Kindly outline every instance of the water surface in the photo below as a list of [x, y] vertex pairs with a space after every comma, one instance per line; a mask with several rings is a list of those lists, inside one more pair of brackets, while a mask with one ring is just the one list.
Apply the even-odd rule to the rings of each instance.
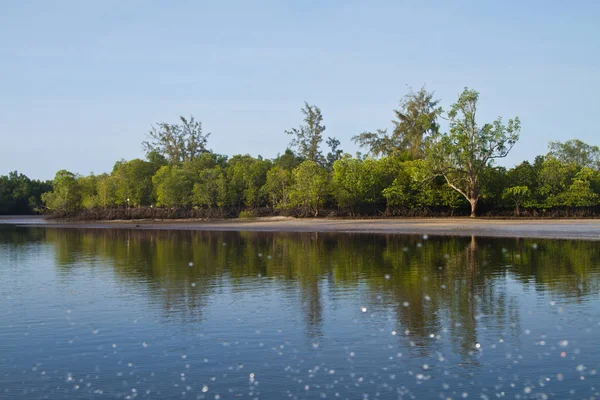
[[30, 228], [1, 225], [0, 234], [0, 398], [15, 399], [109, 398], [208, 399], [291, 399], [532, 398], [600, 398], [597, 371], [600, 367], [600, 250], [597, 242], [407, 236], [395, 235], [162, 231], [138, 230]]

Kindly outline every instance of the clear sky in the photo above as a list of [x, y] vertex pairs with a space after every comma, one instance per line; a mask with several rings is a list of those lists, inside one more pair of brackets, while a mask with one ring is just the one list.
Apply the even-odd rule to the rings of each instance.
[[600, 113], [600, 1], [357, 1], [148, 1], [142, 0], [62, 1], [3, 0], [0, 21], [0, 175], [15, 169], [33, 178], [49, 179], [61, 168], [84, 174], [111, 171], [114, 161], [144, 156], [140, 145], [153, 122], [176, 122], [178, 115], [194, 115], [211, 134], [209, 148], [228, 155], [243, 153], [271, 158], [283, 151], [291, 138], [283, 132], [300, 124], [303, 101], [318, 105], [323, 112], [327, 135], [340, 138], [344, 150], [353, 153], [358, 149], [349, 139], [362, 131], [391, 127], [392, 111], [410, 86], [417, 88], [425, 84], [448, 107], [466, 85], [481, 92], [479, 122], [519, 116], [522, 122], [521, 139], [503, 164], [509, 166], [547, 151], [547, 141], [577, 138], [600, 146], [600, 131], [597, 120]]

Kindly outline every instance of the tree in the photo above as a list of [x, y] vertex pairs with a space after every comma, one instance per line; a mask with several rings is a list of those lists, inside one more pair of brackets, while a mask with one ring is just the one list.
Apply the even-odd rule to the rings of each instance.
[[166, 158], [170, 164], [175, 165], [187, 160], [193, 159], [208, 151], [206, 147], [210, 133], [202, 134], [202, 123], [195, 120], [193, 116], [188, 120], [182, 116], [180, 118], [181, 124], [158, 123], [152, 127], [148, 135], [148, 140], [142, 143], [143, 149], [147, 152], [148, 158], [151, 162], [160, 162], [159, 156]]
[[123, 160], [116, 162], [111, 175], [115, 186], [115, 203], [118, 205], [124, 205], [138, 207], [142, 205], [148, 205], [152, 203], [152, 193], [153, 189], [152, 178], [155, 173], [155, 165], [150, 162], [139, 159], [127, 161]]
[[336, 161], [342, 158], [343, 151], [340, 147], [340, 141], [334, 137], [329, 137], [326, 142], [330, 149], [326, 157], [326, 166], [328, 170], [332, 170], [335, 162]]
[[568, 188], [562, 195], [564, 205], [568, 207], [588, 207], [598, 205], [600, 196], [592, 189], [591, 181], [594, 180], [595, 171], [590, 168], [582, 168], [575, 176], [571, 184]]
[[501, 117], [492, 122], [479, 126], [476, 121], [476, 114], [479, 97], [479, 92], [465, 88], [448, 114], [450, 121], [450, 132], [432, 137], [427, 147], [426, 154], [431, 170], [434, 174], [443, 176], [449, 186], [465, 197], [471, 207], [471, 217], [475, 217], [478, 203], [480, 198], [481, 176], [487, 166], [491, 165], [495, 159], [506, 157], [519, 138], [520, 128], [520, 122], [518, 117], [509, 120], [507, 125], [503, 125]]
[[13, 171], [8, 174], [0, 177], [0, 215], [20, 215], [36, 213], [41, 211], [42, 204], [41, 197], [42, 194], [52, 189], [51, 183], [37, 180], [32, 180], [23, 174]]
[[278, 155], [273, 161], [274, 165], [286, 170], [291, 171], [303, 162], [304, 160], [302, 157], [298, 156], [290, 149], [286, 147], [284, 154]]
[[312, 211], [315, 217], [319, 215], [319, 208], [323, 205], [326, 194], [327, 196], [328, 176], [326, 171], [313, 161], [307, 160], [302, 163], [293, 171], [294, 183], [291, 194], [291, 199], [296, 206], [304, 207]]
[[194, 184], [193, 191], [193, 202], [198, 205], [207, 207], [211, 209], [216, 206], [223, 206], [226, 196], [226, 184], [224, 174], [220, 166], [215, 166], [214, 168], [204, 169], [200, 172], [197, 178], [199, 180]]
[[177, 207], [190, 205], [193, 188], [192, 184], [180, 166], [162, 166], [153, 177], [152, 180], [156, 194], [158, 206]]
[[353, 137], [353, 141], [361, 147], [366, 147], [371, 155], [375, 156], [405, 153], [410, 158], [415, 159], [424, 158], [424, 147], [426, 139], [431, 136], [436, 135], [439, 131], [438, 119], [442, 112], [439, 101], [434, 99], [434, 92], [428, 92], [423, 86], [419, 91], [415, 92], [410, 88], [408, 93], [401, 99], [399, 109], [393, 110], [396, 118], [392, 122], [394, 126], [392, 134], [388, 135], [386, 130], [378, 130], [374, 132], [365, 132]]
[[228, 186], [229, 194], [228, 198], [231, 205], [238, 207], [245, 206], [255, 208], [261, 204], [262, 198], [262, 194], [261, 189], [265, 183], [266, 179], [266, 175], [271, 165], [270, 161], [266, 161], [261, 158], [254, 158], [249, 155], [236, 155], [230, 159], [227, 171]]
[[268, 171], [266, 177], [266, 181], [261, 190], [267, 201], [272, 207], [277, 208], [277, 207], [286, 208], [289, 195], [289, 188], [292, 182], [292, 176], [291, 172], [278, 166], [273, 166]]
[[515, 208], [514, 215], [519, 217], [520, 213], [520, 208], [529, 198], [531, 194], [530, 189], [526, 186], [513, 186], [505, 189], [503, 193], [503, 198], [511, 200], [514, 204]]
[[53, 190], [42, 195], [42, 200], [49, 211], [56, 213], [69, 214], [78, 211], [81, 207], [81, 197], [78, 182], [77, 183], [78, 176], [66, 170], [59, 170], [56, 174], [52, 184]]
[[585, 167], [600, 170], [600, 148], [597, 146], [593, 146], [585, 143], [577, 139], [573, 139], [562, 143], [558, 141], [553, 141], [549, 143], [549, 151], [548, 155], [554, 157], [563, 163], [573, 163], [579, 167]]
[[322, 124], [323, 118], [321, 111], [316, 105], [310, 105], [305, 101], [305, 107], [301, 110], [304, 116], [304, 120], [305, 124], [286, 132], [286, 134], [294, 136], [290, 146], [297, 149], [299, 155], [305, 159], [312, 161], [318, 164], [322, 164], [324, 160], [321, 151], [319, 147], [323, 139], [323, 133], [327, 128]]

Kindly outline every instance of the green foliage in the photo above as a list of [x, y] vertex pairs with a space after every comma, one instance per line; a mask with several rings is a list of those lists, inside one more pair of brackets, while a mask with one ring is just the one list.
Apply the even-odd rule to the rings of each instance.
[[223, 171], [220, 166], [214, 166], [216, 167], [199, 171], [196, 183], [194, 183], [193, 192], [193, 203], [200, 206], [205, 206], [211, 209], [218, 206], [224, 206], [227, 194], [226, 191], [227, 186]]
[[181, 167], [177, 166], [162, 166], [157, 172], [152, 179], [153, 184], [156, 192], [157, 202], [158, 206], [176, 207], [181, 206], [187, 206], [191, 203], [192, 183]]
[[471, 216], [475, 216], [477, 204], [481, 196], [481, 179], [485, 169], [496, 159], [505, 157], [519, 138], [520, 124], [518, 117], [508, 121], [508, 125], [503, 124], [501, 118], [489, 123], [479, 126], [476, 121], [476, 113], [479, 96], [478, 92], [465, 88], [458, 100], [451, 108], [448, 114], [450, 121], [450, 133], [434, 136], [429, 143], [426, 153], [430, 168], [434, 174], [439, 174], [445, 178], [449, 186], [465, 197], [471, 206]]
[[182, 116], [180, 118], [180, 124], [158, 123], [151, 130], [148, 134], [148, 141], [143, 141], [142, 146], [151, 162], [158, 166], [160, 157], [166, 159], [169, 163], [174, 165], [189, 160], [193, 159], [208, 151], [206, 147], [210, 133], [203, 135], [202, 128], [202, 123], [195, 120], [193, 116], [187, 119]]
[[291, 171], [284, 169], [279, 166], [273, 166], [268, 170], [265, 183], [261, 189], [261, 192], [269, 205], [275, 208], [286, 208], [288, 205], [289, 190], [292, 182], [292, 175]]
[[[238, 154], [230, 158], [209, 151], [206, 147], [209, 134], [203, 134], [200, 122], [182, 117], [180, 124], [159, 124], [151, 131], [149, 142], [144, 142], [148, 160], [118, 161], [110, 174], [80, 176], [64, 170], [58, 172], [53, 182], [34, 181], [16, 172], [0, 177], [0, 214], [40, 212], [43, 208], [58, 215], [84, 214], [90, 210], [88, 215], [119, 215], [119, 211], [110, 209], [140, 208], [144, 215], [155, 216], [153, 205], [178, 209], [168, 215], [189, 216], [188, 210], [201, 215], [232, 215], [245, 210], [255, 215], [260, 207], [294, 212], [294, 207], [316, 216], [322, 208], [337, 208], [340, 213], [360, 214], [429, 215], [452, 213], [470, 208], [473, 217], [478, 205], [491, 214], [504, 213], [514, 207], [515, 215], [545, 213], [552, 215], [568, 215], [578, 208], [586, 215], [593, 215], [600, 204], [600, 149], [577, 140], [551, 142], [549, 155], [536, 157], [533, 163], [525, 161], [511, 169], [494, 166], [494, 160], [507, 155], [519, 137], [520, 123], [518, 117], [504, 125], [501, 119], [480, 126], [476, 121], [479, 93], [466, 87], [448, 113], [449, 132], [440, 134], [438, 120], [443, 112], [431, 93], [422, 88], [417, 92], [409, 91], [395, 111], [394, 129], [390, 136], [385, 130], [357, 135], [354, 140], [369, 151], [367, 156], [343, 154], [339, 140], [330, 136], [326, 142], [330, 150], [324, 158], [320, 148], [325, 128], [320, 108], [304, 103], [304, 125], [287, 133], [294, 136], [292, 143], [297, 153], [289, 149], [272, 160]], [[201, 213], [218, 207], [217, 212]], [[134, 218], [129, 209], [125, 217]], [[98, 209], [110, 211], [98, 214]]]
[[237, 207], [244, 207], [256, 208], [262, 203], [262, 194], [261, 189], [266, 181], [266, 175], [271, 165], [271, 161], [265, 161], [260, 158], [256, 159], [248, 155], [239, 155], [231, 158], [229, 162], [227, 173], [227, 178], [229, 183], [228, 190], [228, 200], [230, 205]]
[[114, 199], [116, 205], [135, 206], [149, 205], [153, 202], [152, 192], [153, 188], [152, 183], [152, 178], [155, 172], [155, 165], [149, 162], [138, 159], [128, 161], [120, 161], [116, 163], [111, 174], [115, 186]]
[[76, 212], [81, 208], [81, 192], [77, 180], [78, 180], [78, 176], [66, 170], [59, 170], [56, 174], [52, 184], [53, 190], [42, 195], [42, 199], [47, 209], [55, 213], [68, 214]]
[[564, 205], [568, 207], [588, 207], [598, 205], [600, 196], [592, 190], [591, 183], [597, 173], [589, 168], [584, 168], [577, 173], [571, 184], [562, 197]]
[[243, 219], [255, 218], [256, 216], [256, 214], [251, 210], [243, 210], [239, 213], [238, 218]]
[[317, 217], [319, 213], [319, 208], [323, 206], [325, 198], [328, 193], [328, 173], [323, 169], [314, 161], [307, 160], [294, 169], [293, 173], [294, 183], [290, 196], [291, 203], [296, 206], [304, 208], [311, 211]]
[[549, 151], [548, 155], [557, 159], [563, 163], [572, 163], [579, 167], [585, 167], [600, 170], [600, 148], [597, 146], [592, 146], [576, 139], [565, 141], [564, 143], [557, 141], [549, 143]]
[[325, 161], [319, 147], [323, 139], [323, 133], [327, 128], [322, 124], [323, 118], [321, 111], [316, 105], [310, 105], [305, 101], [305, 107], [301, 110], [304, 116], [304, 124], [285, 133], [293, 136], [290, 146], [297, 149], [299, 155], [305, 159], [321, 164]]
[[52, 189], [51, 182], [44, 182], [37, 180], [31, 180], [26, 176], [15, 171], [5, 175], [0, 176], [0, 215], [24, 215], [42, 212], [42, 203], [41, 194]]
[[399, 109], [393, 110], [396, 119], [392, 121], [394, 128], [392, 134], [388, 135], [386, 130], [379, 129], [375, 132], [364, 132], [353, 137], [353, 141], [361, 147], [367, 148], [369, 153], [374, 157], [404, 154], [413, 159], [423, 158], [426, 139], [431, 136], [439, 133], [438, 119], [442, 112], [439, 101], [434, 99], [434, 92], [428, 92], [423, 86], [419, 91], [415, 92], [411, 89], [401, 100]]
[[515, 216], [518, 216], [520, 213], [520, 207], [531, 197], [531, 192], [527, 186], [513, 186], [506, 188], [503, 192], [503, 198], [508, 199], [514, 203], [515, 209]]

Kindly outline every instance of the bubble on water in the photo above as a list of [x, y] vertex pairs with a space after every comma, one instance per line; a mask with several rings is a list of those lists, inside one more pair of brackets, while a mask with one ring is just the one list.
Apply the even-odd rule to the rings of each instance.
[[429, 365], [427, 364], [423, 364], [422, 368], [425, 370], [428, 370], [429, 369]]
[[418, 380], [422, 380], [424, 379], [424, 375], [419, 373], [419, 374], [416, 375], [416, 377]]
[[312, 347], [315, 349], [318, 349], [319, 347], [319, 343], [315, 342], [316, 343], [312, 343]]
[[404, 247], [403, 250], [404, 252], [408, 252], [409, 248], [408, 247]]
[[142, 345], [144, 348], [147, 348], [148, 346], [147, 342], [143, 342]]
[[424, 298], [426, 301], [430, 301], [431, 299], [432, 298], [428, 295], [425, 295]]
[[262, 253], [259, 253], [257, 254], [260, 259], [262, 257]]
[[567, 347], [569, 345], [569, 341], [565, 339], [564, 339], [560, 341], [559, 342], [559, 346], [562, 347]]
[[193, 262], [189, 262], [188, 265], [189, 267], [193, 267], [194, 265], [194, 263]]
[[195, 287], [196, 285], [195, 281], [194, 283], [193, 281], [191, 284], [192, 287]]
[[330, 369], [329, 372], [329, 374], [333, 375], [334, 373], [335, 375], [335, 370], [334, 369]]
[[361, 311], [364, 313], [368, 312], [367, 311], [367, 308], [365, 307], [361, 307]]
[[117, 346], [117, 345], [113, 343], [112, 346], [114, 348], [118, 347]]
[[404, 301], [403, 304], [404, 307], [409, 307], [409, 302], [408, 301]]
[[181, 357], [183, 359], [187, 359], [187, 354], [182, 354]]
[[576, 371], [581, 372], [585, 371], [586, 367], [582, 364], [580, 364], [576, 367]]
[[305, 385], [304, 389], [306, 390], [304, 391], [307, 391], [311, 388], [310, 387], [309, 385]]
[[202, 389], [200, 390], [204, 393], [205, 393], [209, 391], [209, 387], [207, 385], [203, 385]]
[[390, 275], [389, 274], [385, 274], [385, 279], [388, 280], [390, 279]]
[[100, 329], [96, 329], [91, 332], [95, 335], [98, 334], [99, 330]]
[[390, 333], [395, 336], [396, 334], [397, 336], [397, 332], [394, 330]]
[[527, 329], [523, 332], [527, 335], [528, 335], [532, 332], [528, 329]]
[[428, 235], [426, 234], [425, 234], [422, 236], [423, 240], [427, 240], [428, 239]]
[[556, 304], [556, 302], [554, 301], [550, 301], [550, 305], [553, 306], [557, 305]]
[[417, 246], [419, 248], [421, 248], [423, 246], [422, 243], [418, 243]]
[[355, 351], [354, 353], [353, 351], [349, 353], [350, 357], [354, 357], [355, 355]]

